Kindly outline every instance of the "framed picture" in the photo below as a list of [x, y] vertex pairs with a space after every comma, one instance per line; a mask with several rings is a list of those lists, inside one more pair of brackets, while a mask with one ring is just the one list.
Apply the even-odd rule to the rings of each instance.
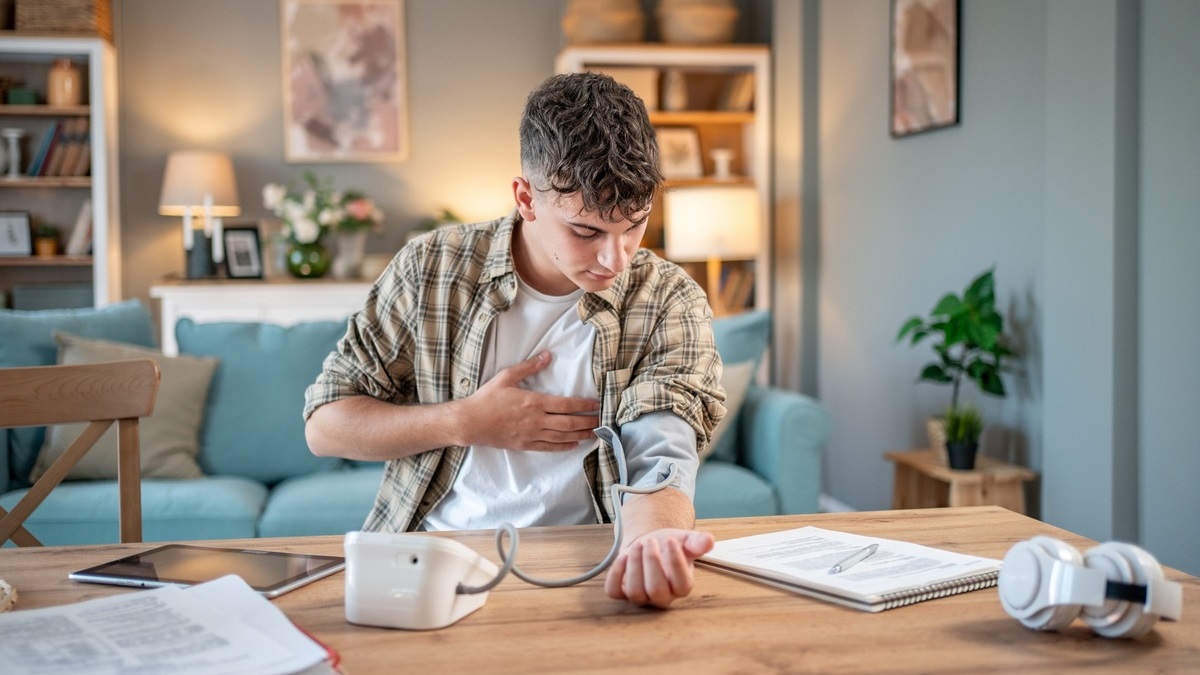
[[263, 259], [258, 228], [254, 226], [226, 226], [223, 231], [223, 241], [225, 250], [227, 273], [230, 278], [263, 278]]
[[960, 32], [961, 0], [891, 0], [891, 111], [890, 132], [893, 137], [901, 137], [959, 124], [960, 74]]
[[0, 211], [0, 256], [30, 256], [33, 252], [30, 216], [28, 212], [10, 211]]
[[699, 178], [703, 176], [703, 167], [698, 133], [695, 129], [683, 127], [666, 127], [657, 129], [657, 138], [659, 146], [661, 169], [667, 179]]
[[286, 159], [290, 162], [393, 162], [408, 158], [407, 86], [403, 22], [404, 0], [281, 0], [283, 88]]

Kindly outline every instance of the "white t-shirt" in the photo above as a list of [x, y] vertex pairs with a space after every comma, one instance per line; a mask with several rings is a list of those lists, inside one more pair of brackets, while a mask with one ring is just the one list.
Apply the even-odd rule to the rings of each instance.
[[[590, 487], [583, 470], [583, 458], [598, 442], [594, 437], [567, 451], [518, 451], [472, 445], [450, 491], [427, 516], [422, 528], [431, 531], [493, 528], [507, 521], [517, 527], [595, 523]], [[489, 381], [498, 371], [549, 350], [553, 357], [548, 367], [522, 382], [522, 388], [562, 396], [597, 398], [597, 389], [592, 371], [594, 328], [581, 321], [576, 307], [584, 291], [580, 290], [565, 296], [548, 296], [537, 291], [518, 279], [518, 292], [511, 308], [497, 316], [490, 330], [480, 381]]]

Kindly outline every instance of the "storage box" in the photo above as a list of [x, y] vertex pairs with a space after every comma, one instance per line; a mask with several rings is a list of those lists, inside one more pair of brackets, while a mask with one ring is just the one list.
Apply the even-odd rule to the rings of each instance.
[[66, 33], [74, 35], [96, 35], [112, 42], [111, 0], [16, 0], [15, 23], [17, 31], [37, 33]]
[[64, 309], [93, 307], [93, 286], [89, 284], [56, 284], [20, 284], [13, 287], [11, 292], [12, 308], [20, 310]]

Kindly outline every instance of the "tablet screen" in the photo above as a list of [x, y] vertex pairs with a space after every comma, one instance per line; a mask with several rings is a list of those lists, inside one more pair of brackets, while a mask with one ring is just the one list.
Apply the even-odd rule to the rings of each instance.
[[230, 574], [239, 575], [253, 588], [268, 597], [273, 597], [344, 569], [344, 559], [340, 557], [307, 554], [221, 548], [171, 544], [69, 574], [69, 578], [78, 581], [142, 587], [188, 586], [205, 582]]

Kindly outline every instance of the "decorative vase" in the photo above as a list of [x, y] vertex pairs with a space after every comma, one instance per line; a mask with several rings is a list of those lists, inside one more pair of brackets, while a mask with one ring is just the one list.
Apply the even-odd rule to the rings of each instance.
[[311, 243], [292, 243], [288, 250], [287, 257], [287, 268], [294, 277], [307, 279], [320, 278], [328, 272], [331, 262], [331, 255], [322, 242], [318, 241]]
[[948, 458], [948, 464], [951, 469], [962, 470], [974, 470], [978, 447], [978, 443], [954, 442], [947, 442], [945, 446]]
[[339, 231], [337, 235], [337, 250], [332, 263], [333, 277], [340, 279], [355, 279], [361, 276], [367, 236], [366, 228], [346, 231]]
[[53, 65], [49, 71], [47, 79], [47, 104], [51, 106], [76, 106], [82, 104], [82, 78], [80, 70], [70, 59], [60, 58], [55, 60]]

